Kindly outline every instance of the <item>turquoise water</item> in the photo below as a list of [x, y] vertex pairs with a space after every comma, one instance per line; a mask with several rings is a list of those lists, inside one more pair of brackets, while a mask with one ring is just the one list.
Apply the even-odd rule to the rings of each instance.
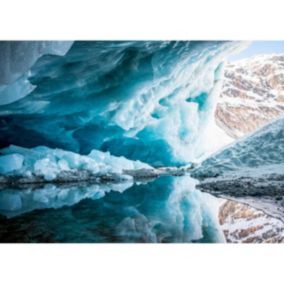
[[218, 223], [216, 212], [218, 201], [213, 197], [195, 189], [195, 181], [189, 177], [162, 177], [148, 183], [112, 185], [94, 185], [88, 184], [57, 186], [51, 185], [40, 188], [12, 189], [1, 189], [0, 194], [0, 242], [27, 242], [94, 243], [139, 243], [150, 242], [174, 243], [193, 242], [223, 242], [223, 236]]

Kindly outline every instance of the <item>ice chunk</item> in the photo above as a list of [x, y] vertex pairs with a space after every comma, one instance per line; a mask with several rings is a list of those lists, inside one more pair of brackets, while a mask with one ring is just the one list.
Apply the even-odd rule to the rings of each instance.
[[108, 152], [103, 152], [96, 150], [92, 150], [90, 154], [88, 156], [97, 161], [98, 163], [107, 164], [116, 172], [122, 172], [122, 170], [128, 170], [147, 169], [151, 169], [152, 167], [147, 164], [143, 163], [139, 161], [132, 161], [123, 157], [117, 157], [113, 156]]
[[40, 146], [30, 149], [12, 145], [11, 146], [0, 150], [0, 153], [5, 154], [0, 157], [0, 167], [1, 173], [5, 175], [23, 177], [29, 180], [32, 178], [42, 178], [46, 181], [52, 181], [58, 179], [62, 181], [81, 179], [87, 179], [95, 175], [99, 176], [113, 174], [124, 179], [130, 179], [130, 176], [126, 177], [123, 170], [151, 169], [152, 167], [139, 161], [132, 161], [122, 157], [116, 157], [109, 154], [111, 153], [105, 153], [95, 150], [91, 152], [88, 156], [58, 149], [51, 149], [47, 147]]
[[54, 180], [60, 172], [61, 168], [56, 162], [51, 160], [47, 158], [43, 158], [45, 159], [41, 159], [35, 162], [34, 167], [34, 173], [39, 176], [44, 176], [44, 179], [48, 181]]
[[21, 169], [23, 164], [24, 158], [21, 154], [18, 154], [14, 153], [16, 154], [11, 154], [0, 156], [0, 173], [3, 174], [4, 174], [19, 170]]

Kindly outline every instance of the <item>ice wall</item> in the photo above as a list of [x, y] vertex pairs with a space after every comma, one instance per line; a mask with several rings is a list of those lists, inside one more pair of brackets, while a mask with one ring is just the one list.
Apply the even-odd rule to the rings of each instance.
[[[25, 147], [34, 147], [40, 145], [74, 151], [81, 154], [88, 154], [94, 149], [111, 152], [111, 154], [149, 163], [156, 166], [169, 165], [180, 165], [196, 159], [202, 155], [214, 137], [214, 133], [209, 137], [205, 137], [206, 126], [213, 118], [214, 107], [222, 74], [222, 61], [230, 54], [243, 47], [243, 43], [235, 42], [144, 42], [108, 42], [93, 41], [89, 42], [76, 42], [72, 44], [64, 42], [57, 48], [57, 44], [51, 43], [44, 48], [39, 44], [30, 45], [18, 43], [16, 51], [5, 53], [0, 66], [3, 75], [2, 86], [0, 113], [0, 148], [14, 144]], [[21, 55], [28, 55], [27, 59]]]

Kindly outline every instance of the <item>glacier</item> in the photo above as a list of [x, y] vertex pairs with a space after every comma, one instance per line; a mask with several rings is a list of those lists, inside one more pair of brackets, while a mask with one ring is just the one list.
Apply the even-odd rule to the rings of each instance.
[[264, 126], [258, 130], [225, 147], [206, 159], [196, 168], [192, 172], [192, 177], [198, 178], [201, 182], [197, 187], [218, 197], [222, 197], [244, 203], [261, 210], [270, 216], [277, 218], [284, 221], [284, 117], [282, 116]]
[[208, 138], [208, 125], [212, 120], [222, 74], [223, 62], [228, 55], [245, 47], [243, 42], [187, 42], [158, 42], [128, 42], [78, 41], [76, 42], [55, 42], [3, 43], [0, 47], [6, 51], [0, 59], [3, 79], [0, 83], [0, 148], [8, 147], [12, 144], [28, 148], [43, 146], [62, 149], [85, 155], [89, 154], [94, 149], [133, 160], [139, 160], [154, 166], [180, 166], [199, 159], [206, 152], [214, 150], [223, 139], [210, 148], [215, 140], [214, 132]]

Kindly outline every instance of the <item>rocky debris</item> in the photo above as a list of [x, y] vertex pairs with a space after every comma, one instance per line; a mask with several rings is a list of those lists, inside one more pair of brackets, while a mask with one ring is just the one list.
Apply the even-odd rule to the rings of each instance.
[[195, 163], [185, 167], [171, 167], [149, 168], [145, 168], [134, 170], [123, 170], [123, 175], [116, 173], [102, 173], [100, 174], [96, 173], [92, 173], [92, 171], [85, 170], [67, 171], [61, 171], [59, 175], [54, 179], [50, 181], [46, 180], [43, 176], [37, 175], [32, 174], [28, 176], [0, 175], [0, 188], [5, 186], [22, 187], [26, 185], [30, 185], [35, 184], [35, 185], [51, 183], [54, 184], [60, 184], [82, 182], [101, 183], [112, 182], [114, 183], [128, 181], [131, 177], [135, 180], [142, 181], [146, 180], [148, 181], [156, 178], [160, 176], [182, 176], [186, 174], [192, 170], [195, 166]]
[[[245, 203], [264, 212], [268, 215], [272, 216], [284, 222], [284, 174], [271, 174], [267, 175], [263, 174], [258, 177], [256, 175], [246, 176], [243, 174], [239, 176], [234, 174], [229, 174], [215, 178], [209, 178], [201, 181], [196, 187], [203, 191], [219, 197], [229, 199]], [[248, 173], [252, 173], [248, 171]]]
[[182, 176], [187, 174], [196, 167], [196, 163], [191, 163], [190, 165], [181, 167], [162, 167], [146, 169], [132, 170], [124, 170], [123, 173], [127, 175], [129, 175], [136, 179], [141, 179], [156, 178], [160, 176]]
[[31, 184], [45, 184], [49, 183], [58, 184], [70, 183], [86, 181], [99, 183], [104, 182], [121, 182], [129, 180], [130, 177], [125, 176], [115, 173], [99, 174], [95, 174], [90, 171], [86, 170], [79, 170], [75, 171], [61, 171], [59, 175], [54, 179], [50, 181], [46, 180], [43, 176], [31, 174], [30, 176], [24, 176], [4, 175], [0, 175], [0, 187], [10, 186], [20, 186], [26, 184], [30, 185]]
[[284, 196], [284, 175], [263, 175], [263, 177], [237, 176], [228, 174], [217, 178], [208, 178], [200, 182], [197, 187], [207, 191], [207, 192], [225, 195], [223, 194], [229, 195], [234, 197], [253, 196], [257, 197], [269, 195], [269, 196], [280, 197]]

